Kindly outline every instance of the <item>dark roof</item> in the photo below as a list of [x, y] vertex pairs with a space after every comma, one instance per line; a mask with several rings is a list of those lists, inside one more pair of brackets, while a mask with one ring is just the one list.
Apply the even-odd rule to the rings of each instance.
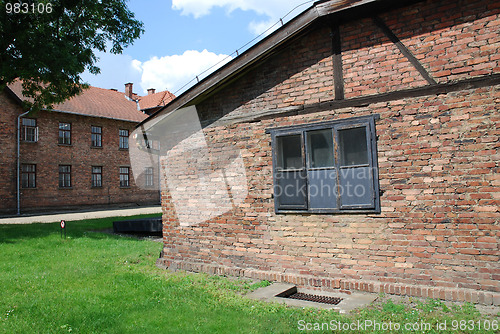
[[[53, 106], [54, 110], [58, 112], [70, 113], [88, 116], [115, 119], [136, 122], [140, 122], [148, 117], [138, 109], [137, 103], [125, 97], [124, 93], [114, 90], [104, 89], [91, 86], [79, 95], [75, 96], [64, 102]], [[22, 94], [22, 81], [17, 81], [7, 86], [20, 100], [27, 100]]]

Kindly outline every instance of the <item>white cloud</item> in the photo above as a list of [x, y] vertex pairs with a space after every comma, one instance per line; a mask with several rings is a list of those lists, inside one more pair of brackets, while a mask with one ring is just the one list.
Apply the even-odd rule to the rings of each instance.
[[97, 65], [101, 70], [100, 75], [94, 75], [86, 71], [81, 75], [83, 80], [89, 83], [93, 86], [108, 89], [114, 88], [124, 92], [124, 84], [128, 82], [139, 82], [142, 74], [142, 69], [136, 66], [135, 60], [131, 56], [124, 54], [117, 55], [109, 53], [98, 52], [99, 61]]
[[264, 21], [254, 21], [250, 22], [248, 29], [255, 35], [259, 35], [264, 32], [267, 34], [265, 35], [269, 34], [281, 26], [281, 24], [276, 24], [276, 22], [272, 17], [271, 19]]
[[[133, 60], [133, 67], [142, 69], [142, 75], [140, 85], [144, 93], [149, 88], [154, 88], [158, 91], [164, 90], [168, 90], [174, 93], [180, 89], [185, 90], [196, 83], [196, 75], [201, 80], [216, 69], [232, 59], [225, 54], [217, 54], [204, 50], [201, 52], [194, 50], [189, 50], [180, 55], [165, 56], [160, 58], [156, 56], [142, 63], [137, 60]], [[194, 79], [193, 81], [183, 88], [184, 85]], [[216, 66], [207, 71], [205, 71], [216, 64]]]
[[[259, 21], [252, 21], [249, 26], [249, 30], [257, 35], [263, 32], [297, 6], [306, 2], [306, 0], [218, 0], [172, 0], [172, 8], [175, 10], [180, 10], [182, 15], [192, 15], [195, 19], [210, 14], [212, 8], [217, 7], [225, 8], [229, 14], [236, 9], [246, 11], [252, 11], [259, 15], [267, 17]], [[294, 11], [285, 21], [296, 15], [310, 6], [315, 1], [309, 1]]]

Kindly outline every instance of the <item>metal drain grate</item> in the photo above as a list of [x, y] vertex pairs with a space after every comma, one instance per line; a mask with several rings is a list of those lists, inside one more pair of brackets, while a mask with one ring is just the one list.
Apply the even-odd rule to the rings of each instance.
[[327, 304], [337, 305], [338, 304], [343, 300], [343, 298], [335, 297], [322, 296], [316, 295], [297, 292], [296, 293], [286, 296], [285, 298], [295, 299], [309, 301]]

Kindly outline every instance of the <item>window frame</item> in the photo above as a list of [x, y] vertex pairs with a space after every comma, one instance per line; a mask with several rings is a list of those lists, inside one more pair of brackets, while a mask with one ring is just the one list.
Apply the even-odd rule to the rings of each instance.
[[[130, 188], [130, 167], [128, 166], [120, 166], [119, 169], [119, 178], [120, 188]], [[126, 169], [125, 168], [127, 169], [127, 173], [122, 173], [122, 169]], [[122, 180], [122, 176], [125, 177], [127, 178]], [[126, 180], [126, 184], [121, 183]]]
[[144, 176], [145, 174], [145, 187], [154, 187], [154, 168], [152, 167], [147, 167], [146, 166]]
[[[36, 180], [37, 168], [36, 164], [26, 163], [24, 163], [20, 165], [21, 180], [20, 184], [22, 189], [36, 189]], [[33, 170], [27, 171], [24, 170], [24, 166], [25, 167], [28, 166], [33, 167]], [[25, 186], [25, 177], [26, 175], [27, 179], [28, 186]], [[29, 186], [32, 184], [33, 182], [33, 186]]]
[[[61, 189], [68, 189], [72, 188], [72, 166], [70, 165], [59, 165], [59, 181], [58, 181], [60, 190]], [[60, 169], [65, 167], [69, 167], [69, 171], [60, 171], [62, 170]], [[68, 183], [70, 184], [65, 184]]]
[[[72, 124], [69, 122], [59, 122], [58, 131], [59, 129], [58, 138], [58, 144], [61, 145], [71, 146], [72, 144], [72, 138], [71, 140], [72, 134]], [[61, 125], [65, 124], [63, 125], [69, 125], [69, 129], [61, 129]], [[69, 135], [68, 137], [62, 136], [60, 135], [65, 133], [69, 133]], [[69, 142], [65, 142], [65, 138], [69, 140]]]
[[[91, 188], [102, 188], [103, 186], [103, 167], [101, 166], [91, 166]], [[97, 185], [93, 182], [97, 180], [96, 176], [99, 176], [99, 178], [98, 178], [100, 183], [101, 184]], [[94, 168], [98, 168], [101, 170], [97, 173], [98, 172], [94, 172]]]
[[[119, 149], [124, 150], [128, 150], [129, 148], [129, 130], [125, 129], [119, 129]], [[122, 132], [126, 132], [126, 135], [122, 134]]]
[[[96, 148], [101, 148], [103, 147], [102, 142], [102, 138], [103, 128], [100, 126], [96, 126], [92, 125], [91, 128], [91, 147]], [[99, 132], [96, 132], [95, 129], [99, 129]]]
[[[37, 119], [35, 118], [30, 118], [22, 117], [21, 120], [21, 134], [20, 134], [22, 143], [23, 142], [34, 143], [38, 142], [38, 130]], [[29, 120], [30, 121], [34, 121], [34, 125], [30, 125], [24, 124], [24, 122]], [[28, 133], [27, 129], [28, 130], [33, 131], [32, 135], [30, 132], [30, 137], [34, 138], [29, 140], [27, 139]]]
[[[374, 115], [357, 117], [292, 126], [267, 129], [266, 133], [271, 134], [271, 138], [273, 170], [273, 195], [275, 207], [275, 213], [302, 213], [307, 214], [316, 213], [320, 214], [325, 213], [343, 214], [364, 213], [381, 213], [378, 168], [377, 139], [376, 135], [375, 122], [381, 117], [377, 114]], [[336, 208], [311, 208], [311, 199], [309, 191], [309, 185], [311, 182], [308, 172], [312, 170], [335, 169], [335, 187], [338, 191], [341, 180], [340, 170], [347, 168], [369, 167], [370, 174], [372, 179], [368, 181], [373, 193], [373, 204], [347, 205], [342, 205], [342, 197], [336, 193]], [[278, 167], [278, 155], [280, 152], [278, 149], [278, 141], [280, 137], [292, 136], [295, 135], [301, 135], [301, 145], [306, 194], [305, 205], [283, 205], [280, 201], [280, 196], [275, 192], [279, 186], [279, 181], [278, 177], [282, 171]], [[341, 166], [339, 141], [340, 131], [350, 129], [360, 128], [365, 126], [367, 133], [367, 148], [368, 162], [367, 166], [360, 165], [346, 166]], [[332, 167], [324, 168], [323, 167], [315, 168], [310, 166], [308, 143], [308, 131], [332, 129], [334, 163]]]

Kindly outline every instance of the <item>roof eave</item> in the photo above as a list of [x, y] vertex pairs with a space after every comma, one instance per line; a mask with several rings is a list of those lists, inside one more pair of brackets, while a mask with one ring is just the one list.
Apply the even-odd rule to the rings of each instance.
[[71, 114], [81, 116], [97, 118], [109, 119], [112, 120], [128, 122], [136, 123], [140, 123], [140, 121], [113, 117], [100, 115], [95, 115], [80, 113], [71, 111], [67, 111], [54, 109], [48, 109], [44, 108], [43, 110], [48, 111], [62, 113]]

